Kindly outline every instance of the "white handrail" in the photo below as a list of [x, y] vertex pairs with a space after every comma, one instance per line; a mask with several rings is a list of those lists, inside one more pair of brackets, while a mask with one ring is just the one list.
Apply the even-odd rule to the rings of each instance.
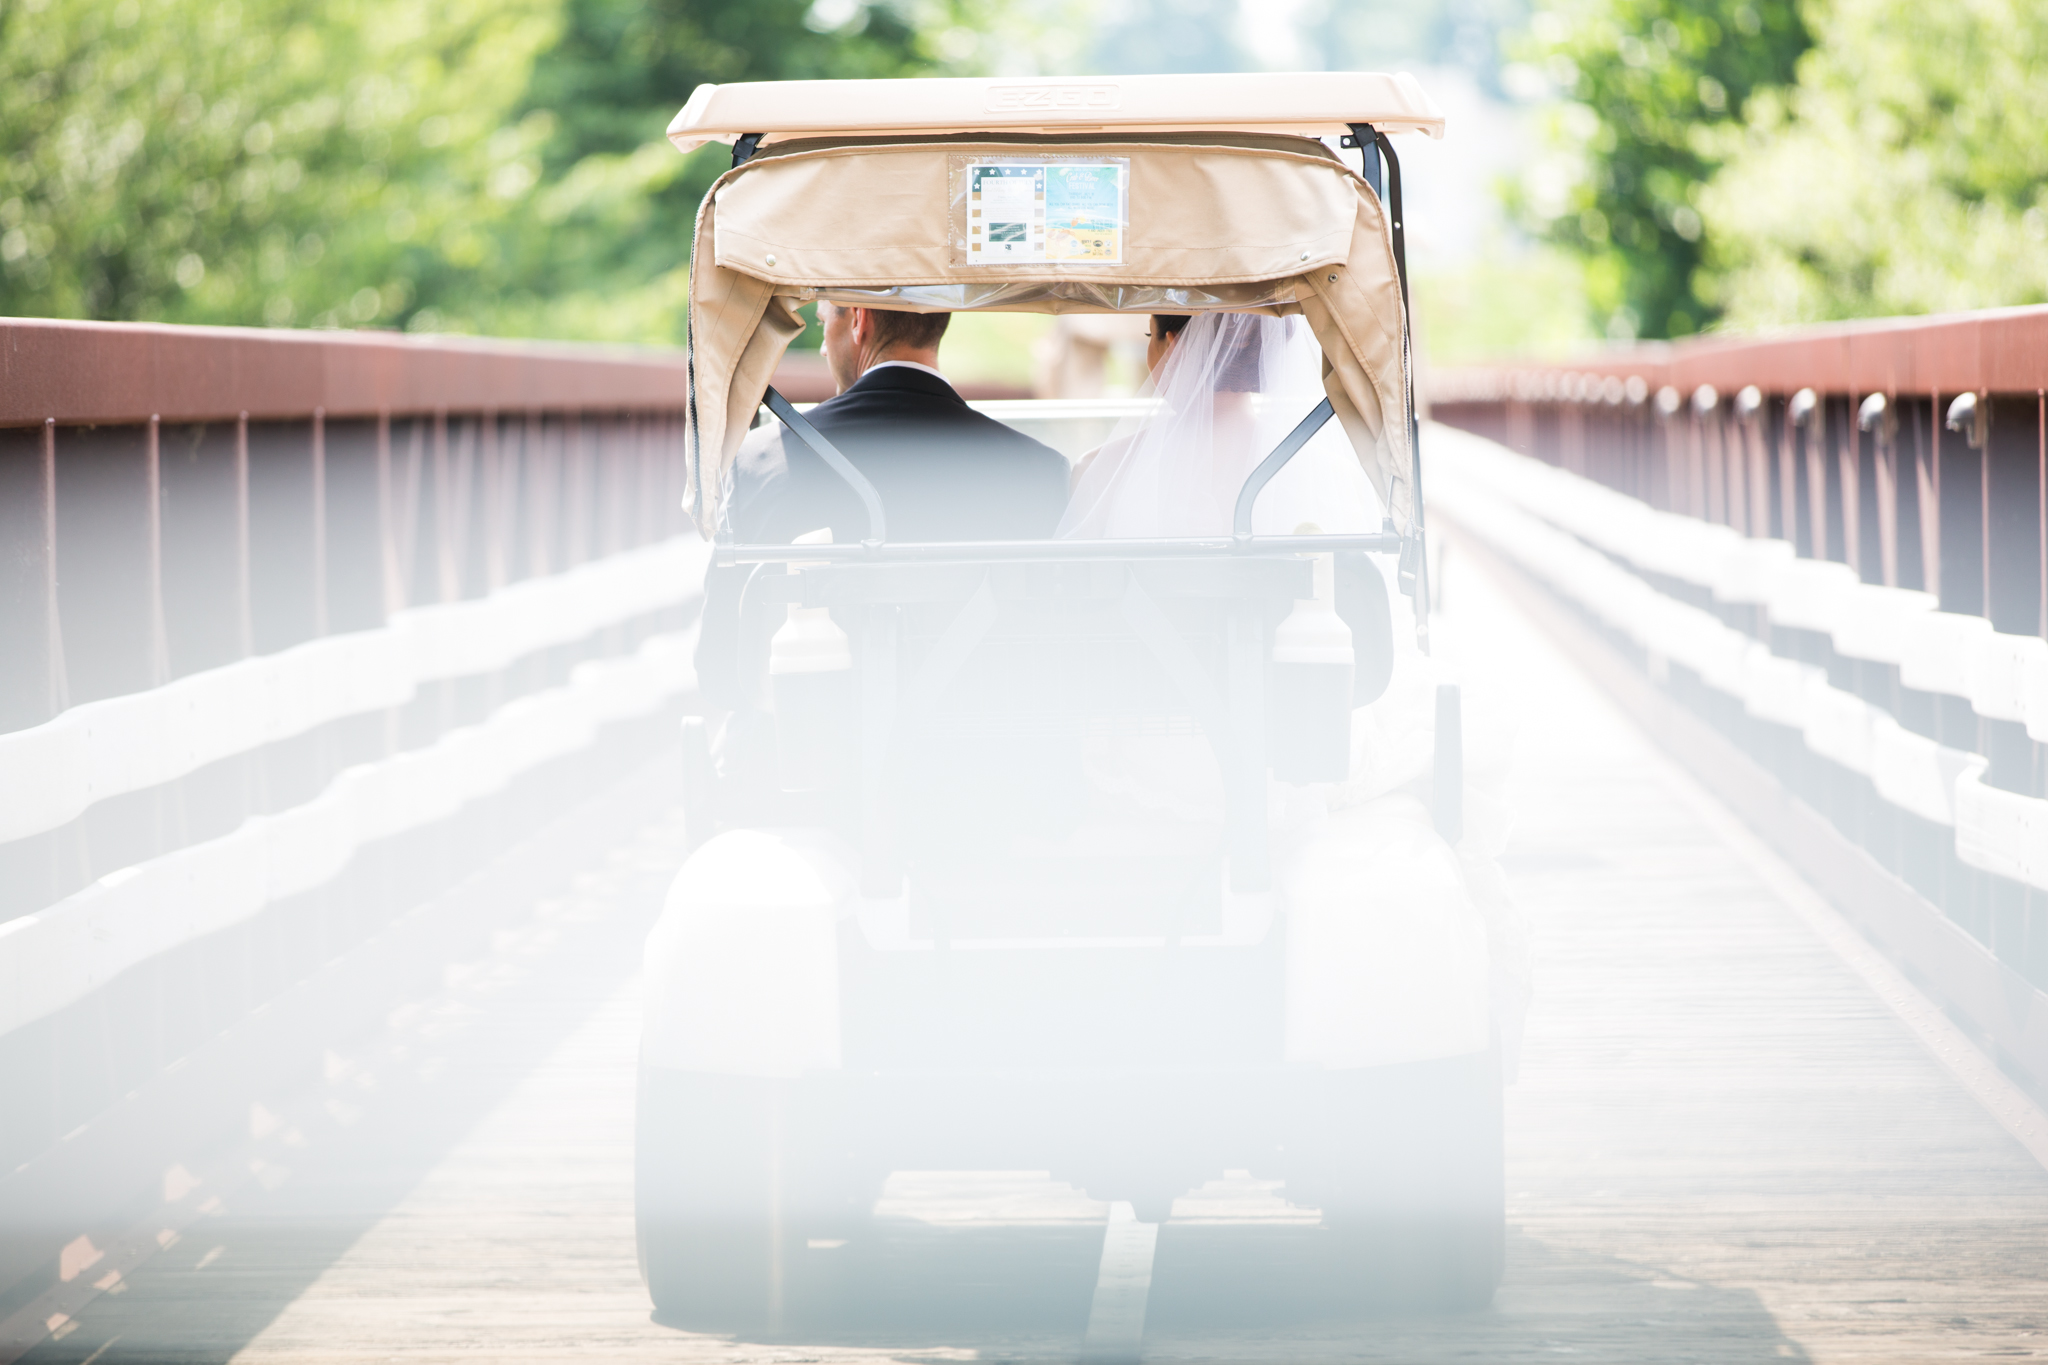
[[315, 799], [276, 814], [252, 818], [232, 833], [109, 874], [46, 910], [0, 924], [0, 1035], [57, 1011], [153, 956], [250, 918], [275, 902], [330, 881], [367, 843], [444, 819], [549, 760], [585, 748], [607, 722], [645, 715], [694, 688], [694, 630], [651, 638], [632, 656], [581, 663], [567, 684], [509, 702], [481, 723], [451, 731], [426, 748], [344, 770]]
[[99, 800], [174, 780], [213, 762], [303, 733], [335, 719], [405, 704], [423, 683], [497, 671], [536, 651], [574, 642], [597, 630], [689, 600], [699, 592], [708, 546], [689, 535], [607, 557], [548, 577], [519, 582], [481, 599], [400, 611], [382, 628], [330, 637], [181, 678], [160, 688], [73, 707], [41, 726], [0, 736], [0, 843], [62, 827]]
[[[1955, 828], [1955, 852], [1966, 864], [2048, 890], [2048, 800], [1984, 786], [1985, 759], [1906, 731], [1889, 713], [1829, 684], [1822, 670], [1774, 655], [1763, 644], [1704, 611], [1659, 592], [1605, 554], [1694, 583], [1714, 582], [1717, 573], [1674, 573], [1679, 553], [1726, 549], [1724, 537], [1696, 535], [1691, 519], [1655, 511], [1627, 496], [1453, 428], [1432, 431], [1433, 502], [1443, 513], [1651, 653], [1690, 667], [1712, 686], [1737, 697], [1752, 716], [1799, 729], [1807, 748], [1871, 779], [1881, 797], [1920, 818]], [[1775, 567], [1752, 556], [1741, 568], [1745, 589], [1764, 579], [1771, 619], [1829, 633], [1838, 643], [1867, 644], [1871, 655], [1897, 654], [1909, 685], [1985, 701], [1979, 712], [2027, 723], [2031, 732], [2048, 732], [2048, 652], [2037, 639], [1997, 634], [1982, 619], [1934, 611], [1924, 595], [1868, 588], [1836, 566], [1782, 558]]]

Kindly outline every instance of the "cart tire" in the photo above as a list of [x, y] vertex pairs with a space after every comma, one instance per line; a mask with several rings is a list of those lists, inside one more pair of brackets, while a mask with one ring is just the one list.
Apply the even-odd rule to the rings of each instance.
[[1489, 1305], [1501, 1281], [1505, 1252], [1504, 1220], [1440, 1218], [1422, 1220], [1368, 1220], [1339, 1225], [1338, 1231], [1351, 1280], [1360, 1286], [1363, 1298], [1377, 1305], [1407, 1311], [1460, 1313], [1482, 1310]]
[[741, 1331], [780, 1330], [797, 1296], [812, 1289], [806, 1254], [807, 1238], [848, 1239], [865, 1226], [881, 1181], [857, 1179], [848, 1163], [822, 1159], [819, 1149], [833, 1150], [828, 1123], [815, 1107], [805, 1108], [791, 1082], [644, 1070], [641, 1075], [636, 1133], [636, 1231], [641, 1271], [660, 1320], [696, 1330]]
[[772, 1318], [782, 1229], [776, 1226], [776, 1173], [770, 1151], [781, 1098], [771, 1085], [739, 1079], [642, 1072], [636, 1128], [636, 1230], [641, 1270], [659, 1317], [677, 1325], [719, 1330], [760, 1329]]
[[639, 1252], [643, 1276], [658, 1319], [667, 1325], [705, 1331], [758, 1332], [774, 1327], [776, 1278], [773, 1267], [774, 1253], [760, 1236], [708, 1220], [678, 1218], [640, 1221]]
[[1288, 1182], [1291, 1200], [1320, 1207], [1349, 1277], [1367, 1298], [1388, 1307], [1427, 1311], [1473, 1311], [1487, 1307], [1500, 1283], [1505, 1263], [1505, 1198], [1503, 1117], [1497, 1056], [1491, 1053], [1336, 1077], [1297, 1140]]

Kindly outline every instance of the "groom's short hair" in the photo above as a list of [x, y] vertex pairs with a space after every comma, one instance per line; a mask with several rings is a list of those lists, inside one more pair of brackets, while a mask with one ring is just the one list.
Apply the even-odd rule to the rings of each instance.
[[919, 313], [895, 310], [875, 309], [870, 311], [874, 320], [876, 345], [880, 350], [901, 345], [914, 350], [936, 349], [946, 331], [952, 315], [948, 312]]

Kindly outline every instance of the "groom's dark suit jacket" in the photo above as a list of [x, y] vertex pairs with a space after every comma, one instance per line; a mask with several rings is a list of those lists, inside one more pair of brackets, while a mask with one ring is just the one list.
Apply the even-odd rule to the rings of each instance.
[[[921, 370], [889, 365], [870, 371], [843, 393], [811, 410], [809, 420], [875, 487], [884, 505], [889, 541], [1011, 540], [1051, 537], [1068, 500], [1068, 462], [1058, 452], [970, 409], [945, 380]], [[835, 544], [856, 544], [867, 536], [867, 518], [857, 494], [794, 434], [782, 429], [779, 439], [750, 439], [736, 465], [729, 510], [735, 538], [742, 543], [789, 543], [798, 535], [829, 526]], [[751, 565], [707, 570], [705, 606], [697, 652], [700, 692], [711, 706], [732, 707], [748, 704], [739, 672], [741, 590]]]

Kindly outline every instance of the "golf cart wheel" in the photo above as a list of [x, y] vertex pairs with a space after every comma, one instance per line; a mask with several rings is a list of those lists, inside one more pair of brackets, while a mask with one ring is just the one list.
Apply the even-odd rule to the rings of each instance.
[[1505, 1238], [1504, 1220], [1483, 1215], [1391, 1218], [1340, 1215], [1330, 1219], [1348, 1271], [1365, 1298], [1379, 1305], [1404, 1311], [1469, 1312], [1487, 1308], [1499, 1286], [1504, 1266]]
[[831, 1124], [799, 1106], [791, 1082], [645, 1070], [641, 1074], [636, 1141], [636, 1231], [642, 1275], [661, 1321], [698, 1330], [730, 1331], [777, 1330], [798, 1294], [819, 1288], [807, 1249], [814, 1238], [836, 1246], [862, 1231], [881, 1181], [856, 1179], [849, 1162], [829, 1160]]
[[779, 1248], [772, 1246], [769, 1228], [740, 1228], [709, 1218], [694, 1219], [684, 1216], [639, 1220], [638, 1237], [642, 1273], [659, 1320], [667, 1324], [701, 1330], [754, 1332], [771, 1327], [777, 1306]]
[[747, 1079], [642, 1072], [636, 1129], [636, 1229], [641, 1270], [659, 1316], [678, 1325], [728, 1330], [759, 1328], [770, 1319], [782, 1250], [772, 1144], [780, 1108], [773, 1086]]
[[1289, 1171], [1289, 1198], [1321, 1207], [1336, 1252], [1364, 1296], [1392, 1308], [1429, 1311], [1470, 1311], [1486, 1307], [1501, 1281], [1505, 1257], [1505, 1198], [1503, 1117], [1497, 1057], [1492, 1053], [1335, 1076]]

